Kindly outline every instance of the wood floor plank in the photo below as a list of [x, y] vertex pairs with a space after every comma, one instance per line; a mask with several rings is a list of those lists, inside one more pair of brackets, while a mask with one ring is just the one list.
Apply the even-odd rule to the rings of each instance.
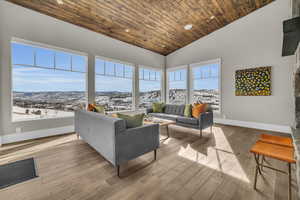
[[[0, 164], [11, 162], [31, 157], [35, 158], [39, 174], [38, 178], [0, 190], [0, 199], [19, 200], [61, 200], [92, 200], [107, 199], [111, 200], [126, 199], [131, 200], [136, 199], [153, 200], [151, 199], [172, 200], [198, 199], [205, 200], [287, 200], [287, 185], [288, 181], [285, 175], [267, 169], [263, 171], [264, 176], [258, 178], [257, 191], [253, 189], [255, 162], [252, 154], [248, 152], [261, 133], [267, 133], [277, 135], [283, 134], [238, 127], [217, 125], [213, 127], [212, 135], [209, 130], [205, 130], [202, 138], [199, 137], [199, 131], [171, 125], [169, 129], [172, 137], [161, 142], [157, 155], [157, 160], [153, 162], [153, 152], [144, 155], [121, 166], [121, 178], [116, 177], [116, 169], [92, 148], [82, 140], [78, 140], [74, 134], [46, 138], [7, 145], [0, 148]], [[278, 161], [267, 159], [267, 163], [275, 167], [286, 170], [286, 164]], [[295, 174], [295, 167], [293, 167], [293, 188], [292, 192], [295, 200], [297, 194]], [[162, 129], [162, 138], [165, 138], [165, 130]]]

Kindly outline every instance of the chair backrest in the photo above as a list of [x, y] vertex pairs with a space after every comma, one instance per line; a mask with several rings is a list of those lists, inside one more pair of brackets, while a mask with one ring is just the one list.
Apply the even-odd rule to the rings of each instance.
[[184, 116], [184, 113], [185, 105], [176, 105], [166, 104], [164, 109], [164, 113], [169, 114]]
[[111, 117], [105, 116], [107, 115], [81, 110], [75, 111], [75, 129], [76, 133], [80, 135], [85, 142], [86, 142], [102, 155], [104, 157], [114, 165], [115, 165], [116, 161], [115, 149], [116, 141], [116, 135], [124, 133], [126, 130], [126, 124], [124, 120], [117, 118]]

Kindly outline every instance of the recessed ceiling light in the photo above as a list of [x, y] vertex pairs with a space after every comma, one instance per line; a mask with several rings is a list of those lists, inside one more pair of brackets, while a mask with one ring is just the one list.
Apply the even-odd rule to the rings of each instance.
[[184, 29], [187, 30], [191, 30], [193, 26], [192, 24], [188, 24], [184, 26]]
[[59, 5], [63, 4], [63, 0], [56, 0]]
[[130, 32], [130, 29], [125, 29], [125, 32], [128, 32], [126, 33]]

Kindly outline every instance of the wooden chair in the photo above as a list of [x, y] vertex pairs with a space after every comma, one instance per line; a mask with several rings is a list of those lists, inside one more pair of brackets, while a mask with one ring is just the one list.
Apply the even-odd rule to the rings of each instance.
[[[294, 158], [294, 149], [292, 144], [292, 140], [289, 138], [262, 134], [259, 139], [252, 147], [250, 151], [250, 152], [254, 154], [254, 158], [256, 162], [255, 178], [254, 183], [254, 189], [256, 189], [257, 180], [258, 172], [261, 176], [262, 174], [262, 169], [263, 167], [271, 169], [286, 174], [288, 174], [288, 190], [289, 200], [291, 200], [291, 164], [297, 162]], [[267, 157], [279, 160], [287, 163], [288, 167], [288, 172], [283, 171], [264, 164], [263, 162], [265, 158], [266, 157]], [[262, 156], [262, 160], [260, 164], [260, 161], [260, 156]]]

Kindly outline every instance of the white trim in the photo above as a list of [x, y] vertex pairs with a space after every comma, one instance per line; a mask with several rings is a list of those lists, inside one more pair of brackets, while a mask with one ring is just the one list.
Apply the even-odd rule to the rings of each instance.
[[256, 122], [251, 122], [243, 121], [228, 119], [215, 118], [214, 121], [216, 123], [227, 125], [237, 126], [249, 128], [264, 130], [269, 131], [285, 133], [291, 134], [291, 127], [282, 125], [268, 124]]
[[197, 67], [202, 66], [213, 64], [218, 64], [218, 74], [219, 72], [218, 80], [219, 98], [219, 109], [218, 111], [214, 111], [214, 113], [222, 113], [222, 61], [223, 60], [220, 58], [215, 59], [191, 64], [188, 65], [190, 69], [189, 78], [189, 96], [190, 100], [189, 103], [191, 104], [195, 102], [192, 102], [193, 98], [194, 88], [194, 83], [193, 68]]
[[[179, 66], [170, 68], [167, 68], [166, 73], [166, 98], [165, 96], [166, 100], [166, 103], [170, 103], [169, 100], [169, 93], [170, 87], [169, 89], [170, 84], [169, 79], [169, 72], [173, 72], [184, 69], [185, 71], [186, 69], [186, 81], [185, 85], [187, 92], [186, 90], [186, 95], [188, 95], [188, 89], [189, 91], [188, 85], [189, 87], [188, 83], [189, 79], [189, 69], [188, 71], [189, 66], [187, 65], [183, 65]], [[189, 103], [187, 102], [188, 100], [188, 96], [185, 103]]]
[[31, 41], [19, 38], [13, 37], [12, 36], [11, 43], [17, 43], [31, 46], [38, 47], [46, 49], [51, 50], [61, 51], [70, 54], [75, 54], [80, 55], [86, 57], [88, 56], [88, 54], [83, 52], [73, 50], [59, 47], [42, 43], [36, 42]]
[[66, 134], [74, 132], [74, 126], [66, 126], [64, 127], [63, 127], [48, 129], [37, 130], [28, 132], [18, 133], [11, 134], [5, 135], [2, 136], [2, 144], [5, 144], [10, 143], [23, 141], [27, 140], [40, 138], [58, 135]]
[[221, 58], [217, 58], [217, 59], [208, 60], [206, 61], [202, 61], [195, 63], [188, 64], [190, 65], [188, 66], [194, 67], [198, 67], [199, 65], [203, 66], [201, 65], [206, 65], [218, 63], [221, 64], [222, 62]]
[[110, 62], [114, 62], [120, 64], [122, 64], [134, 67], [135, 65], [136, 64], [124, 61], [119, 60], [112, 58], [101, 56], [97, 56], [96, 54], [95, 59], [96, 60], [98, 59]]

